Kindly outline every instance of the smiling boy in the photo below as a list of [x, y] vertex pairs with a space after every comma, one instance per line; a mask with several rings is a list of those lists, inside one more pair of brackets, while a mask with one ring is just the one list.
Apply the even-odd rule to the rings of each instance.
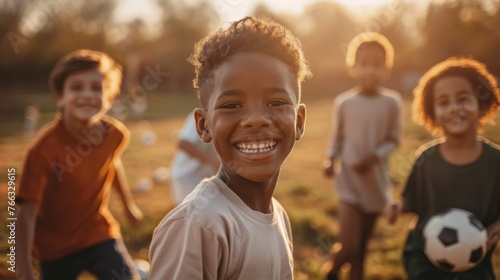
[[120, 122], [105, 115], [113, 101], [119, 94], [122, 77], [121, 66], [105, 53], [82, 49], [73, 52], [60, 59], [51, 72], [49, 83], [59, 109], [54, 121], [47, 124], [38, 134], [36, 139], [28, 151], [24, 164], [17, 200], [20, 206], [18, 213], [19, 228], [17, 232], [19, 269], [17, 271], [17, 279], [35, 279], [35, 270], [32, 265], [32, 257], [40, 261], [40, 271], [41, 279], [76, 279], [81, 272], [86, 270], [99, 279], [111, 279], [115, 277], [122, 279], [132, 279], [136, 277], [132, 261], [122, 241], [119, 225], [110, 212], [108, 204], [112, 187], [117, 192], [124, 206], [125, 215], [133, 226], [138, 226], [143, 218], [143, 214], [135, 204], [130, 193], [121, 159], [121, 155], [128, 143], [130, 136], [128, 129]]
[[197, 187], [183, 202], [164, 218], [155, 231], [150, 248], [151, 269], [149, 279], [293, 279], [292, 241], [290, 224], [284, 208], [272, 197], [277, 182], [282, 164], [304, 132], [305, 122], [305, 106], [300, 103], [300, 84], [310, 73], [298, 40], [279, 24], [266, 19], [248, 17], [232, 24], [229, 28], [209, 35], [196, 45], [191, 61], [195, 67], [196, 75], [194, 82], [202, 108], [196, 109], [194, 114], [198, 134], [205, 143], [213, 143], [221, 161], [221, 167], [215, 176], [200, 183]]

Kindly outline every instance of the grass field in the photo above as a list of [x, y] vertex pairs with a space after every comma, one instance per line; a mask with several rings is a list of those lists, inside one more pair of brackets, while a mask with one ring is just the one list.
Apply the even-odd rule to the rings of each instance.
[[[322, 176], [322, 165], [331, 122], [331, 103], [333, 96], [306, 98], [307, 112], [307, 122], [305, 135], [284, 164], [275, 196], [285, 207], [290, 217], [293, 229], [296, 279], [322, 279], [320, 269], [327, 257], [327, 253], [335, 242], [339, 231], [337, 220], [338, 201], [332, 190], [332, 181]], [[128, 226], [122, 214], [121, 205], [111, 197], [111, 209], [121, 223], [124, 238], [134, 258], [147, 259], [149, 244], [152, 232], [160, 220], [172, 208], [172, 204], [168, 182], [156, 184], [150, 192], [141, 192], [136, 189], [136, 182], [142, 177], [151, 177], [155, 168], [162, 166], [167, 167], [176, 149], [175, 140], [176, 133], [181, 127], [184, 117], [197, 102], [192, 95], [148, 95], [150, 106], [143, 118], [149, 121], [152, 130], [156, 133], [157, 139], [153, 145], [146, 146], [140, 143], [140, 131], [143, 125], [138, 119], [127, 120], [126, 124], [132, 133], [131, 142], [123, 157], [129, 183], [137, 203], [145, 214], [144, 224], [138, 229], [133, 229]], [[41, 123], [45, 123], [53, 117], [54, 107], [49, 95], [23, 95], [11, 95], [11, 100], [0, 105], [2, 121], [0, 125], [0, 168], [2, 176], [0, 180], [0, 219], [3, 223], [7, 216], [6, 196], [7, 168], [15, 168], [18, 178], [22, 171], [22, 162], [31, 139], [26, 139], [22, 134], [23, 116], [23, 107], [36, 103], [42, 111]], [[389, 226], [384, 220], [380, 219], [368, 249], [366, 279], [405, 279], [400, 257], [403, 243], [412, 217], [405, 216], [394, 226]], [[392, 171], [391, 176], [394, 183], [394, 196], [398, 194], [414, 160], [414, 151], [422, 144], [432, 138], [423, 128], [413, 125], [410, 120], [409, 101], [405, 106], [405, 124], [402, 145], [390, 159]], [[7, 245], [4, 241], [9, 234], [3, 225], [0, 231], [0, 279], [13, 279], [13, 275], [6, 270]], [[500, 129], [486, 126], [484, 136], [500, 144]], [[500, 253], [498, 249], [494, 258], [496, 270], [500, 274]]]

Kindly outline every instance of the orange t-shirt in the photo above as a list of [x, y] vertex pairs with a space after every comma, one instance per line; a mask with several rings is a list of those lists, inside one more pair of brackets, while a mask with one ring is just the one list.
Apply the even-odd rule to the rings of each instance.
[[63, 125], [62, 119], [58, 116], [54, 121], [46, 125], [38, 135], [25, 160], [17, 196], [18, 200], [31, 202], [38, 206], [34, 241], [33, 256], [41, 261], [55, 260], [109, 239], [121, 237], [119, 225], [109, 211], [108, 204], [111, 188], [116, 172], [114, 160], [119, 158], [128, 143], [130, 136], [129, 132], [123, 124], [113, 118], [105, 116], [98, 127], [84, 131], [85, 139], [79, 140], [70, 135]]

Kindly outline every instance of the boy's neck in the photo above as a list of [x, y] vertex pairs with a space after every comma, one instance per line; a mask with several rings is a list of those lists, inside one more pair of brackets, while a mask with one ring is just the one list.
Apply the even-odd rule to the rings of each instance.
[[361, 88], [360, 90], [360, 94], [364, 96], [375, 96], [379, 94], [379, 92], [378, 88], [370, 89], [365, 89]]
[[219, 178], [251, 209], [265, 214], [271, 213], [273, 211], [271, 202], [278, 176], [278, 173], [270, 182], [253, 182], [239, 176], [231, 172], [225, 172], [223, 168], [221, 168], [216, 176]]
[[442, 143], [440, 151], [443, 157], [449, 162], [455, 164], [466, 164], [474, 162], [478, 158], [482, 151], [482, 146], [481, 142], [477, 137], [477, 133], [469, 134], [458, 136], [445, 136], [445, 141]]
[[64, 127], [69, 133], [71, 135], [77, 140], [87, 139], [83, 132], [87, 131], [93, 127], [97, 124], [99, 124], [102, 118], [102, 116], [89, 119], [87, 122], [71, 121], [63, 115], [62, 119]]

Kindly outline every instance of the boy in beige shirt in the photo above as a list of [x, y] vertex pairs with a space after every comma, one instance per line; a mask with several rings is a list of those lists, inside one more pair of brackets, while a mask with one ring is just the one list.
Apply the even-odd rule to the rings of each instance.
[[213, 143], [221, 162], [221, 167], [214, 177], [202, 181], [184, 201], [163, 219], [155, 231], [150, 248], [151, 271], [149, 279], [293, 279], [292, 237], [289, 220], [282, 206], [272, 197], [279, 175], [282, 164], [302, 135], [305, 127], [305, 105], [300, 104], [300, 84], [311, 73], [304, 58], [299, 41], [280, 25], [269, 20], [248, 17], [232, 24], [229, 28], [209, 35], [196, 45], [191, 61], [195, 67], [196, 77], [194, 82], [202, 108], [196, 109], [195, 114], [198, 135], [206, 143]]
[[[362, 33], [354, 38], [349, 45], [346, 62], [352, 75], [357, 79], [357, 86], [337, 96], [334, 103], [333, 116], [333, 132], [328, 151], [328, 158], [325, 172], [326, 176], [336, 176], [335, 189], [340, 201], [340, 239], [341, 249], [333, 257], [333, 266], [328, 274], [327, 279], [332, 280], [337, 279], [337, 273], [346, 261], [351, 264], [350, 279], [362, 279], [364, 258], [367, 243], [375, 224], [377, 218], [388, 202], [389, 173], [387, 160], [389, 155], [398, 147], [401, 131], [401, 102], [399, 93], [379, 86], [387, 77], [393, 63], [393, 48], [389, 41], [379, 33]], [[334, 168], [336, 159], [340, 159], [341, 169], [336, 172]]]

